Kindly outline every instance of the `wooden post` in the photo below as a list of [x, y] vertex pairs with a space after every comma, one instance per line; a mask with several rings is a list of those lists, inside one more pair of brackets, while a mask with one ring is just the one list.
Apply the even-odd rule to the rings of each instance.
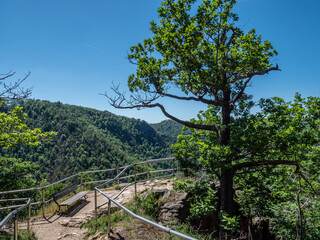
[[147, 159], [147, 179], [149, 179], [150, 178], [149, 173], [149, 163]]
[[110, 223], [111, 219], [110, 215], [111, 211], [111, 201], [109, 198], [108, 207], [108, 231], [107, 234], [109, 239], [110, 235], [110, 233], [111, 221]]
[[31, 210], [30, 206], [31, 208], [31, 204], [30, 203], [32, 202], [29, 202], [28, 207], [28, 214], [27, 229], [28, 233], [30, 230], [30, 217], [31, 213], [30, 215]]
[[18, 221], [16, 216], [15, 215], [14, 224], [14, 240], [18, 240]]
[[95, 206], [94, 211], [95, 209], [95, 214], [96, 228], [97, 226], [97, 191], [95, 188], [95, 195], [94, 193], [95, 201]]
[[118, 177], [119, 172], [119, 168], [117, 168], [117, 177], [118, 175], [117, 179], [117, 183], [119, 186], [119, 175]]
[[81, 172], [80, 174], [80, 182], [81, 190], [83, 190], [83, 177]]
[[135, 192], [135, 196], [137, 194], [136, 181], [136, 164], [134, 164], [134, 180]]
[[172, 176], [174, 179], [175, 173], [175, 161], [173, 158], [172, 163]]
[[179, 171], [179, 163], [177, 159], [176, 160], [177, 174]]
[[43, 216], [45, 219], [45, 205], [44, 207], [45, 201], [45, 188], [42, 188], [42, 204]]

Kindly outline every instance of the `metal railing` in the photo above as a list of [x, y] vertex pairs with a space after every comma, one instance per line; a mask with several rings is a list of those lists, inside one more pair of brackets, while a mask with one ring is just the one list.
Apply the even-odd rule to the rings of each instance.
[[18, 238], [18, 221], [16, 215], [22, 210], [27, 207], [28, 207], [28, 211], [27, 226], [27, 230], [29, 233], [30, 229], [30, 206], [31, 198], [21, 198], [17, 199], [10, 199], [0, 200], [0, 202], [19, 201], [23, 201], [27, 200], [27, 203], [12, 211], [0, 222], [0, 230], [13, 216], [14, 218], [14, 240], [17, 240]]
[[[178, 170], [179, 168], [178, 163], [172, 156], [171, 158], [153, 159], [121, 167], [109, 169], [97, 170], [81, 172], [44, 186], [34, 188], [13, 190], [0, 192], [0, 195], [12, 194], [25, 192], [40, 191], [42, 192], [42, 201], [31, 202], [31, 198], [9, 199], [0, 200], [0, 202], [7, 202], [11, 200], [18, 200], [16, 201], [29, 200], [26, 204], [15, 205], [13, 206], [1, 207], [0, 210], [19, 208], [9, 213], [1, 222], [0, 228], [14, 216], [23, 209], [28, 206], [28, 223], [27, 228], [29, 231], [30, 219], [30, 206], [42, 205], [42, 211], [43, 217], [49, 221], [45, 216], [45, 204], [53, 201], [53, 197], [45, 201], [45, 192], [48, 188], [60, 183], [62, 183], [77, 177], [80, 181], [79, 187], [81, 187], [88, 184], [103, 183], [94, 188], [95, 192], [95, 217], [97, 220], [97, 209], [112, 202], [126, 211], [132, 216], [173, 235], [186, 239], [194, 240], [195, 239], [150, 221], [139, 216], [127, 209], [119, 203], [114, 200], [130, 186], [134, 184], [135, 186], [135, 195], [137, 192], [137, 183], [160, 178], [169, 177], [173, 177], [178, 174]], [[129, 178], [133, 178], [134, 182], [128, 184], [113, 198], [106, 195], [100, 188], [105, 185], [116, 181], [119, 186], [120, 180], [128, 179]], [[116, 170], [116, 177], [109, 179], [104, 179], [84, 182], [83, 175], [94, 173], [112, 172]], [[168, 162], [172, 161], [172, 168], [166, 169], [151, 170], [151, 163]], [[97, 192], [99, 192], [109, 200], [97, 207]], [[172, 174], [150, 178], [150, 174], [159, 174], [170, 171]], [[146, 171], [137, 173], [137, 166], [146, 164]], [[133, 167], [133, 174], [125, 176], [121, 176], [124, 172]], [[137, 180], [137, 178], [142, 176], [146, 174], [147, 178], [142, 180]], [[108, 232], [110, 236], [110, 226]], [[16, 221], [15, 223], [15, 229], [17, 226]]]
[[[191, 240], [197, 240], [194, 238], [176, 231], [151, 221], [140, 216], [134, 213], [115, 200], [115, 199], [119, 197], [121, 193], [125, 191], [129, 186], [135, 185], [134, 190], [135, 188], [135, 194], [137, 194], [137, 189], [136, 187], [137, 183], [143, 182], [159, 178], [169, 177], [173, 177], [179, 173], [175, 171], [175, 158], [166, 158], [164, 159], [156, 159], [129, 165], [124, 168], [121, 172], [117, 174], [117, 176], [110, 180], [101, 184], [94, 188], [95, 190], [95, 208], [94, 206], [95, 214], [95, 219], [97, 222], [97, 209], [107, 204], [108, 204], [108, 228], [107, 233], [110, 238], [111, 217], [110, 219], [111, 211], [111, 202], [118, 206], [126, 212], [131, 216], [152, 226], [162, 231], [167, 233], [178, 237], [182, 239]], [[134, 168], [134, 175], [130, 175], [130, 177], [134, 177], [134, 183], [129, 183], [113, 198], [109, 196], [100, 189], [105, 186], [115, 181], [120, 181], [118, 180], [125, 177], [120, 177], [125, 171], [132, 167]], [[138, 165], [154, 163], [161, 161], [172, 161], [172, 169], [167, 169], [151, 171], [147, 171], [142, 173], [136, 174], [136, 166]], [[98, 192], [109, 200], [103, 203], [98, 206], [97, 203], [97, 194]], [[150, 178], [150, 173], [166, 172], [167, 171], [172, 171], [172, 174]], [[147, 173], [147, 179], [137, 181], [137, 176], [146, 175]], [[176, 169], [178, 171], [178, 166]]]
[[[42, 209], [43, 217], [45, 218], [45, 211], [44, 205], [54, 200], [52, 198], [46, 199], [45, 193], [48, 188], [58, 184], [63, 183], [75, 178], [79, 178], [80, 183], [79, 186], [87, 185], [90, 184], [101, 183], [109, 181], [111, 179], [104, 179], [92, 181], [86, 181], [88, 182], [83, 181], [85, 175], [97, 173], [110, 172], [116, 171], [117, 175], [120, 170], [124, 169], [128, 166], [121, 167], [115, 168], [110, 169], [96, 170], [80, 172], [71, 176], [65, 178], [44, 186], [32, 188], [24, 189], [20, 189], [0, 192], [0, 195], [6, 195], [19, 193], [30, 192], [40, 191], [42, 201], [37, 201], [29, 203], [32, 206], [38, 205], [42, 205]], [[153, 159], [141, 162], [135, 164], [138, 165], [146, 164], [147, 170], [146, 172], [136, 174], [136, 177], [147, 173], [147, 178], [149, 178], [150, 174], [169, 170], [158, 170], [150, 171], [150, 164], [157, 162], [162, 162], [172, 160], [174, 165], [174, 158], [165, 158], [161, 159]], [[0, 211], [2, 210], [13, 209], [18, 208], [24, 206], [24, 204], [20, 204], [16, 205], [3, 207], [0, 207]], [[120, 180], [126, 179], [135, 176], [133, 175], [129, 175], [127, 176], [117, 178], [118, 185]], [[9, 201], [9, 199], [5, 199], [0, 201], [1, 202]], [[175, 168], [178, 169], [178, 164]]]

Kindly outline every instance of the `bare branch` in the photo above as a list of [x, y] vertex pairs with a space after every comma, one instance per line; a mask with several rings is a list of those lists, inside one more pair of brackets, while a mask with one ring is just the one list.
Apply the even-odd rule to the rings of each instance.
[[249, 77], [243, 84], [243, 86], [242, 86], [240, 91], [239, 92], [232, 100], [230, 104], [231, 105], [231, 109], [235, 108], [234, 107], [234, 105], [236, 102], [237, 101], [242, 97], [245, 89], [246, 89], [247, 85], [250, 81], [252, 78], [253, 77]]
[[299, 174], [306, 182], [311, 188], [316, 195], [320, 195], [319, 194], [314, 188], [312, 185], [304, 175], [304, 174], [300, 172]]
[[31, 88], [23, 89], [20, 85], [29, 77], [31, 73], [29, 72], [25, 77], [14, 82], [11, 82], [7, 83], [6, 81], [16, 73], [11, 71], [9, 73], [3, 74], [0, 75], [0, 87], [3, 87], [0, 91], [0, 98], [5, 100], [8, 101], [12, 100], [23, 99], [29, 97], [31, 94]]
[[153, 92], [162, 96], [169, 97], [174, 99], [190, 101], [196, 101], [217, 106], [221, 106], [220, 105], [217, 101], [206, 99], [201, 96], [195, 97], [185, 97], [174, 95], [168, 93], [160, 92]]
[[230, 83], [234, 83], [239, 80], [248, 78], [252, 78], [253, 76], [262, 75], [268, 74], [271, 71], [281, 71], [278, 66], [277, 64], [276, 67], [273, 67], [266, 70], [262, 72], [254, 73], [250, 73], [242, 75], [239, 76], [234, 78], [234, 79], [230, 81]]
[[5, 80], [5, 79], [10, 77], [14, 75], [15, 73], [16, 72], [12, 72], [12, 69], [11, 71], [7, 73], [5, 74], [0, 74], [0, 76], [4, 76], [5, 77], [0, 77], [0, 82], [1, 80]]
[[247, 78], [243, 84], [240, 90], [232, 100], [230, 103], [232, 109], [233, 109], [236, 102], [242, 97], [244, 92], [247, 87], [248, 84], [251, 80], [253, 76], [259, 75], [263, 75], [267, 74], [271, 71], [278, 70], [276, 71], [281, 71], [278, 66], [277, 64], [276, 67], [273, 67], [266, 70], [267, 71], [257, 73], [249, 74], [242, 75], [237, 77], [231, 81], [230, 82], [230, 83], [234, 83], [239, 80]]
[[175, 117], [168, 113], [162, 105], [158, 103], [154, 103], [156, 104], [151, 104], [147, 106], [144, 106], [150, 108], [159, 107], [165, 116], [171, 119], [188, 127], [191, 128], [206, 130], [214, 131], [218, 133], [219, 133], [219, 129], [217, 125], [210, 125], [196, 124], [188, 121], [184, 121]]
[[228, 43], [225, 45], [228, 47], [231, 45], [232, 41], [234, 38], [236, 34], [235, 28], [233, 27], [231, 28], [232, 34], [229, 39]]
[[151, 103], [158, 99], [158, 98], [162, 96], [158, 94], [151, 95], [147, 95], [149, 94], [143, 96], [139, 95], [131, 95], [130, 97], [130, 101], [126, 101], [125, 94], [119, 91], [119, 86], [116, 86], [111, 89], [115, 92], [116, 96], [110, 97], [107, 93], [103, 94], [102, 95], [106, 96], [109, 100], [110, 105], [116, 108], [121, 109], [133, 109], [150, 108], [154, 108], [158, 107], [162, 111], [165, 116], [177, 122], [190, 128], [191, 128], [214, 131], [219, 134], [219, 127], [216, 125], [208, 125], [198, 124], [192, 123], [188, 121], [185, 121], [175, 117], [167, 112], [163, 105], [162, 105], [158, 103]]

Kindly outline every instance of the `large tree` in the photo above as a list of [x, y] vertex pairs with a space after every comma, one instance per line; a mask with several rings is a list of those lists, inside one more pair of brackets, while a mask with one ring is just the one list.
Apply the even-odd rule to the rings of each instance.
[[[219, 178], [220, 184], [220, 210], [231, 216], [235, 216], [234, 189], [233, 185], [235, 172], [244, 168], [265, 165], [294, 165], [298, 168], [297, 162], [284, 159], [275, 159], [246, 161], [238, 162], [239, 158], [246, 159], [246, 153], [234, 155], [230, 149], [232, 143], [232, 134], [238, 135], [232, 123], [233, 118], [240, 118], [248, 114], [248, 106], [252, 106], [251, 97], [245, 94], [246, 89], [254, 77], [264, 75], [279, 70], [278, 65], [273, 65], [272, 60], [277, 53], [269, 41], [263, 41], [261, 36], [253, 29], [245, 33], [237, 24], [238, 16], [233, 11], [236, 0], [164, 0], [158, 10], [159, 16], [159, 22], [151, 22], [152, 37], [146, 39], [141, 43], [131, 47], [128, 56], [129, 61], [137, 66], [136, 73], [129, 76], [128, 85], [132, 94], [129, 98], [119, 91], [117, 87], [113, 88], [115, 96], [107, 96], [114, 107], [126, 109], [135, 108], [160, 108], [165, 116], [192, 129], [203, 130], [211, 134], [216, 149], [211, 152], [212, 156], [205, 156], [211, 159], [211, 171], [215, 172]], [[209, 110], [202, 114], [208, 116], [204, 120], [194, 121], [196, 120], [187, 121], [180, 119], [167, 111], [165, 107], [157, 101], [163, 97], [186, 101], [193, 101], [200, 102], [208, 106]], [[179, 154], [181, 160], [190, 161], [195, 159], [182, 158]], [[181, 89], [181, 95], [176, 94], [176, 89]], [[219, 152], [222, 158], [217, 158]]]
[[[319, 154], [320, 150], [319, 144], [320, 98], [312, 97], [304, 99], [297, 93], [293, 102], [285, 102], [282, 98], [261, 99], [255, 106], [255, 111], [249, 111], [253, 105], [249, 104], [243, 109], [238, 109], [236, 113], [231, 116], [229, 146], [223, 146], [219, 144], [219, 138], [215, 132], [196, 129], [185, 128], [174, 146], [175, 154], [181, 163], [181, 167], [187, 169], [191, 174], [204, 169], [210, 177], [217, 177], [221, 182], [221, 172], [226, 166], [231, 172], [232, 183], [234, 189], [233, 198], [238, 204], [236, 214], [249, 217], [256, 216], [271, 220], [273, 231], [279, 237], [285, 234], [288, 239], [314, 239], [320, 237], [318, 229], [320, 218], [318, 213], [319, 203], [316, 197], [320, 188], [319, 176], [320, 172]], [[219, 109], [211, 105], [208, 110], [200, 113], [193, 123], [213, 123], [217, 121], [215, 116]], [[202, 205], [205, 211], [200, 212], [201, 216], [213, 214], [217, 209], [216, 205], [209, 209], [205, 202], [199, 201], [196, 205]], [[231, 163], [227, 167], [224, 159], [229, 159]], [[199, 213], [195, 211], [193, 214], [199, 217]]]

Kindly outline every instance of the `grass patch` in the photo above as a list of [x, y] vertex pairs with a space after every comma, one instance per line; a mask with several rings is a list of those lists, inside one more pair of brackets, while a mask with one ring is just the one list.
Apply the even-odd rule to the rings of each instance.
[[[126, 229], [120, 233], [126, 239], [148, 239], [171, 240], [181, 239], [180, 238], [173, 236], [138, 220], [133, 218], [128, 214], [124, 211], [119, 209], [111, 214], [110, 218], [111, 222], [111, 228], [117, 227], [119, 229]], [[158, 200], [155, 195], [151, 190], [145, 197], [136, 195], [135, 198], [126, 205], [127, 208], [136, 214], [154, 222], [157, 222], [158, 206]], [[88, 229], [86, 236], [87, 237], [94, 235], [98, 231], [107, 234], [108, 220], [108, 215], [98, 218], [97, 223], [93, 218], [80, 226], [84, 228]], [[189, 224], [185, 223], [176, 223], [178, 224], [167, 225], [166, 227], [172, 228], [174, 230], [182, 233], [186, 235], [191, 236], [197, 239], [203, 239], [205, 240], [214, 239], [211, 235], [207, 235], [196, 233]]]
[[[32, 232], [28, 232], [24, 230], [18, 230], [18, 239], [21, 240], [37, 240], [37, 238], [36, 238], [34, 233]], [[0, 240], [13, 240], [14, 238], [13, 233], [12, 235], [10, 234], [5, 234], [7, 235], [2, 234], [1, 236], [0, 234]]]

